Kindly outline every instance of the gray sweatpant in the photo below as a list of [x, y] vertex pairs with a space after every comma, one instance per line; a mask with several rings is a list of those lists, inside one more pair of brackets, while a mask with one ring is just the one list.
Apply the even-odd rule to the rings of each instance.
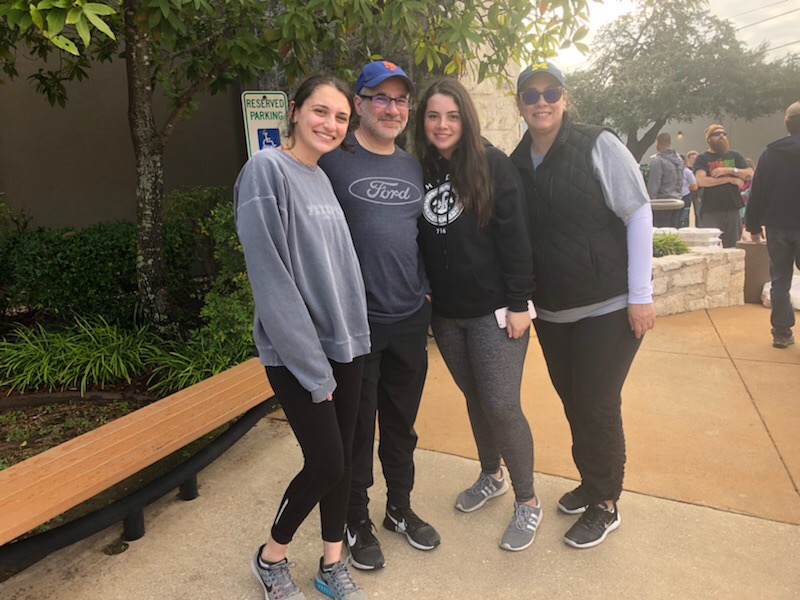
[[517, 502], [526, 502], [534, 498], [533, 475], [533, 440], [528, 422], [521, 409], [520, 392], [523, 366], [529, 340], [529, 332], [516, 340], [509, 339], [506, 330], [498, 327], [494, 314], [470, 319], [447, 319], [434, 314], [431, 323], [437, 345], [454, 380], [465, 396], [470, 420], [483, 472], [493, 474], [499, 470], [502, 456], [509, 471]]

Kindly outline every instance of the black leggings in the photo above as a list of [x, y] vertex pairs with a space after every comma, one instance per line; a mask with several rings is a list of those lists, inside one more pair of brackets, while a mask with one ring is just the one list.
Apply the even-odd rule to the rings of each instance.
[[573, 323], [553, 323], [535, 319], [534, 323], [553, 384], [561, 399], [572, 432], [574, 461], [580, 473], [584, 496], [592, 503], [607, 500], [618, 500], [622, 489], [626, 453], [621, 411], [621, 391], [633, 360], [642, 340], [636, 338], [629, 324], [626, 308], [606, 315], [582, 319]]
[[303, 452], [304, 466], [286, 489], [271, 530], [272, 539], [281, 544], [289, 544], [299, 526], [319, 502], [320, 509], [322, 540], [329, 542], [342, 542], [350, 488], [352, 447], [364, 364], [364, 357], [359, 357], [346, 364], [330, 361], [337, 384], [332, 400], [314, 404], [309, 392], [303, 388], [286, 367], [266, 367], [267, 376]]

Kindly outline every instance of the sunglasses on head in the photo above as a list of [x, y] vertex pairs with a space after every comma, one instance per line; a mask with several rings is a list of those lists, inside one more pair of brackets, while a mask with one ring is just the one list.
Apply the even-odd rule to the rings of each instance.
[[537, 103], [542, 96], [547, 103], [554, 103], [561, 99], [564, 89], [559, 87], [560, 88], [553, 88], [545, 90], [543, 93], [536, 90], [528, 90], [520, 94], [522, 101], [527, 105], [533, 105]]
[[715, 131], [714, 133], [710, 134], [709, 138], [710, 137], [714, 138], [721, 137], [727, 137], [727, 133], [724, 131]]

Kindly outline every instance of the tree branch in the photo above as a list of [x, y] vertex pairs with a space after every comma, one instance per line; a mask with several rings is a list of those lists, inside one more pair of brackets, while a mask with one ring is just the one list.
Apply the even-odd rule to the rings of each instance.
[[160, 140], [164, 143], [168, 140], [172, 133], [176, 124], [193, 100], [195, 95], [205, 90], [210, 83], [228, 69], [230, 65], [229, 61], [224, 61], [216, 66], [205, 76], [196, 82], [188, 89], [183, 94], [166, 120], [159, 134]]

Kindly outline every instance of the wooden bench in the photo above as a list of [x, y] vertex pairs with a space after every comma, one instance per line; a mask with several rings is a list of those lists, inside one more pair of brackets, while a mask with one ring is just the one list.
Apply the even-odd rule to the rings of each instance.
[[0, 472], [0, 546], [127, 478], [269, 399], [273, 396], [263, 366], [254, 358], [226, 371], [146, 406], [120, 418], [32, 457]]

